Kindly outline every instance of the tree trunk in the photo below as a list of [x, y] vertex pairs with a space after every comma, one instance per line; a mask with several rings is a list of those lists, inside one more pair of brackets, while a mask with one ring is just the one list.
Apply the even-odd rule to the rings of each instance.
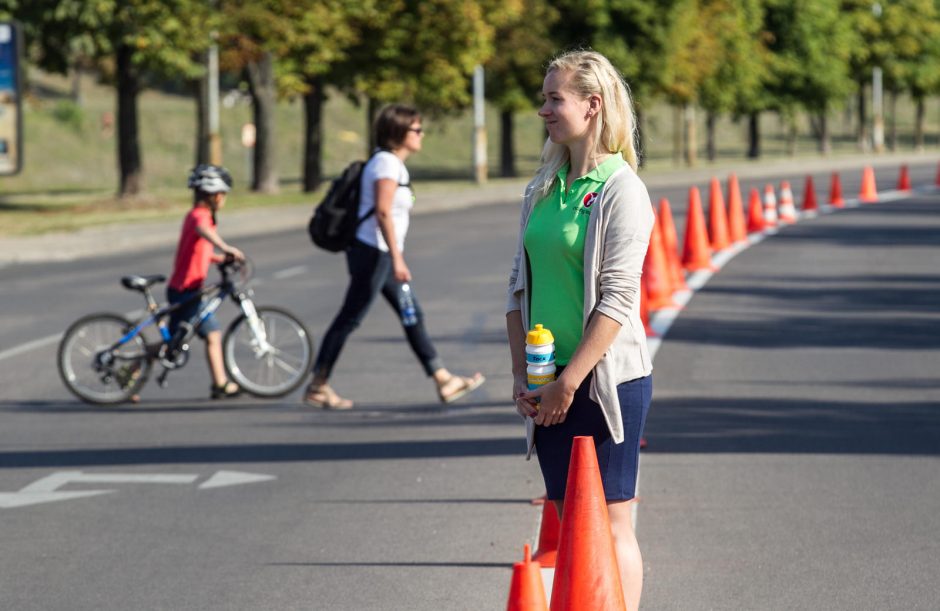
[[308, 80], [308, 90], [304, 97], [305, 121], [305, 141], [303, 167], [303, 192], [312, 192], [318, 188], [322, 180], [322, 116], [325, 97], [323, 89], [323, 78], [316, 77]]
[[858, 98], [858, 116], [857, 139], [857, 146], [860, 151], [868, 151], [870, 147], [868, 126], [867, 122], [866, 101], [866, 92], [864, 84], [859, 87]]
[[681, 164], [683, 143], [683, 131], [682, 110], [680, 106], [674, 104], [673, 109], [673, 165], [677, 166]]
[[694, 167], [697, 162], [697, 140], [695, 116], [695, 108], [691, 105], [686, 105], [684, 109], [685, 119], [685, 156], [686, 164], [690, 167]]
[[923, 97], [918, 97], [916, 100], [916, 108], [915, 123], [914, 140], [915, 150], [921, 153], [924, 149], [925, 141], [924, 120], [925, 122], [925, 102]]
[[139, 140], [137, 97], [140, 89], [139, 76], [132, 62], [133, 48], [123, 43], [117, 48], [116, 55], [117, 104], [118, 124], [118, 161], [120, 182], [119, 195], [123, 197], [141, 193], [143, 186], [143, 176]]
[[247, 65], [248, 80], [253, 103], [253, 115], [256, 131], [256, 140], [253, 159], [254, 174], [251, 185], [253, 191], [268, 193], [276, 193], [279, 189], [279, 182], [276, 167], [275, 127], [274, 114], [276, 100], [275, 91], [273, 57], [270, 52], [265, 52], [258, 60]]
[[374, 127], [374, 123], [380, 108], [380, 103], [375, 99], [369, 96], [367, 106], [367, 114], [366, 119], [367, 123], [366, 127], [368, 136], [368, 149], [366, 152], [367, 156], [370, 155], [377, 145]]
[[893, 152], [897, 150], [898, 142], [898, 137], [896, 119], [896, 115], [898, 92], [896, 91], [891, 91], [889, 95], [888, 137], [888, 149]]
[[818, 132], [818, 149], [821, 155], [827, 156], [831, 154], [831, 139], [827, 114], [825, 110], [820, 112], [817, 118]]
[[797, 126], [795, 117], [789, 117], [786, 122], [787, 128], [787, 155], [791, 157], [796, 157], [797, 141]]
[[77, 63], [72, 65], [71, 84], [71, 99], [74, 104], [80, 107], [84, 106], [84, 100], [82, 90], [82, 82], [83, 70]]
[[716, 116], [713, 112], [708, 112], [706, 118], [706, 134], [707, 144], [706, 142], [707, 157], [710, 162], [714, 162], [717, 157], [717, 152], [715, 136], [715, 130]]
[[635, 107], [636, 121], [636, 140], [635, 145], [637, 153], [637, 158], [638, 168], [644, 168], [646, 163], [645, 135], [646, 131], [645, 114], [639, 107]]
[[756, 159], [761, 156], [760, 143], [759, 118], [759, 113], [755, 112], [749, 115], [748, 126], [748, 148], [747, 157], [750, 159]]
[[513, 142], [514, 122], [514, 116], [512, 111], [504, 110], [500, 114], [501, 129], [500, 130], [500, 175], [503, 177], [513, 177], [517, 176], [515, 165], [514, 146]]
[[195, 147], [195, 165], [209, 163], [210, 155], [209, 131], [208, 122], [208, 86], [205, 78], [201, 78], [193, 81], [192, 85], [196, 104], [196, 113], [197, 123]]

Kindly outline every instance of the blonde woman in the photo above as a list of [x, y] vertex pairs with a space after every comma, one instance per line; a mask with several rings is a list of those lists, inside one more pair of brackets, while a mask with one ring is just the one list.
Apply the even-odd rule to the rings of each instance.
[[[638, 608], [642, 586], [642, 561], [631, 518], [637, 478], [639, 445], [652, 394], [652, 366], [639, 309], [641, 271], [655, 217], [647, 191], [636, 173], [635, 118], [629, 91], [622, 77], [603, 55], [590, 51], [573, 51], [555, 58], [548, 67], [542, 89], [544, 102], [539, 112], [549, 136], [543, 149], [540, 169], [525, 191], [518, 244], [509, 283], [507, 326], [512, 359], [513, 395], [517, 411], [535, 425], [532, 439], [548, 494], [562, 515], [569, 458], [574, 436], [590, 435], [595, 442], [628, 610]], [[538, 322], [550, 329], [555, 337], [557, 380], [532, 391], [527, 390], [525, 332]]]

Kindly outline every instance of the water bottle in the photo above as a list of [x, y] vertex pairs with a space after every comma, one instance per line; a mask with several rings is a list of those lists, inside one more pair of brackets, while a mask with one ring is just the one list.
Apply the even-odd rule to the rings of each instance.
[[401, 288], [399, 300], [399, 306], [402, 323], [406, 327], [410, 327], [416, 325], [418, 321], [414, 300], [409, 283], [404, 283]]
[[544, 328], [542, 324], [536, 324], [534, 328], [527, 333], [526, 340], [527, 378], [528, 389], [531, 390], [555, 380], [555, 373], [556, 369], [555, 362], [554, 338], [549, 329]]

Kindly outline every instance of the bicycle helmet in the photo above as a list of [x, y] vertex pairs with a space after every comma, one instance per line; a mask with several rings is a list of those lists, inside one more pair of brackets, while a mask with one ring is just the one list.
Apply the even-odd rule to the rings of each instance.
[[210, 194], [219, 193], [226, 193], [230, 191], [233, 183], [232, 176], [224, 167], [208, 164], [200, 164], [193, 169], [190, 174], [188, 180], [188, 187], [197, 190]]

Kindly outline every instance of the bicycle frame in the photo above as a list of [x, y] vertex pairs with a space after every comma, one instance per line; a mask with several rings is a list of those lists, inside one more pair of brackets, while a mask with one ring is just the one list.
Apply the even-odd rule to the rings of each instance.
[[182, 338], [182, 342], [188, 342], [193, 336], [201, 323], [218, 310], [221, 305], [227, 298], [231, 298], [244, 312], [254, 336], [259, 343], [258, 349], [263, 353], [270, 349], [263, 327], [259, 323], [257, 313], [251, 298], [252, 292], [250, 288], [238, 290], [228, 276], [228, 263], [220, 263], [218, 267], [222, 276], [221, 281], [204, 288], [184, 302], [160, 307], [148, 287], [142, 291], [147, 304], [147, 309], [150, 314], [141, 320], [115, 343], [103, 352], [111, 352], [126, 344], [141, 334], [143, 330], [153, 325], [158, 327], [161, 340], [160, 345], [167, 345], [173, 338], [166, 320], [170, 314], [197, 299], [201, 300], [211, 295], [195, 316], [188, 321], [190, 328], [186, 335]]

